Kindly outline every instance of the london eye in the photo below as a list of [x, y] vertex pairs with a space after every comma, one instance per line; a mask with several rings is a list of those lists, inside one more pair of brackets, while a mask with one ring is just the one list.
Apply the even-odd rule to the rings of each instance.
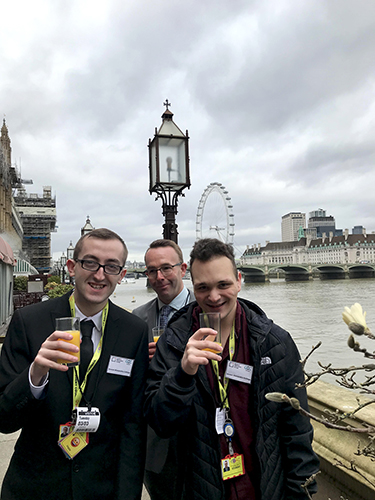
[[199, 201], [196, 219], [196, 239], [209, 238], [216, 238], [226, 243], [233, 244], [234, 234], [234, 218], [232, 202], [227, 190], [221, 183], [215, 182], [211, 182], [204, 191]]

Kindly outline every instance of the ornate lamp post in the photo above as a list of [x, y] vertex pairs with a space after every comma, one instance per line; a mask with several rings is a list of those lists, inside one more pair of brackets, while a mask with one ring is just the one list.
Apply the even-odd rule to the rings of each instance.
[[[75, 249], [72, 244], [72, 240], [71, 239], [69, 247], [67, 249], [67, 260], [73, 260], [74, 253], [74, 249]], [[73, 279], [69, 274], [69, 283], [72, 284], [73, 284]]]
[[90, 219], [88, 215], [86, 221], [85, 225], [81, 228], [81, 236], [88, 234], [90, 232], [95, 229], [92, 225]]
[[65, 282], [65, 267], [67, 260], [66, 255], [65, 257], [64, 252], [60, 258], [61, 270], [62, 276], [61, 274], [61, 279], [63, 285]]
[[67, 260], [71, 259], [72, 261], [74, 253], [74, 248], [72, 244], [72, 240], [71, 239], [69, 247], [67, 249]]
[[153, 140], [149, 139], [149, 165], [150, 183], [149, 192], [157, 194], [156, 200], [162, 198], [163, 215], [165, 219], [163, 226], [163, 239], [169, 239], [178, 243], [178, 235], [177, 226], [175, 219], [177, 212], [178, 196], [183, 195], [183, 189], [190, 188], [189, 161], [188, 143], [189, 139], [187, 130], [185, 135], [173, 121], [173, 114], [169, 109], [170, 104], [167, 99], [164, 104], [166, 109], [162, 116], [163, 122], [159, 129], [155, 128], [155, 134]]

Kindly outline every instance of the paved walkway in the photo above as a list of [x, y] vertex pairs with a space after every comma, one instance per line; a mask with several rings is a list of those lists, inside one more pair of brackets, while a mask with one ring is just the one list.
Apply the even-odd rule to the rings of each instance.
[[0, 485], [2, 482], [5, 474], [13, 451], [16, 439], [18, 438], [19, 432], [11, 434], [0, 434], [0, 451], [1, 449], [0, 458]]
[[[9, 463], [14, 447], [17, 437], [18, 439], [19, 432], [11, 434], [6, 435], [4, 434], [0, 434], [0, 485], [1, 485]], [[151, 500], [145, 488], [142, 495], [142, 500]]]

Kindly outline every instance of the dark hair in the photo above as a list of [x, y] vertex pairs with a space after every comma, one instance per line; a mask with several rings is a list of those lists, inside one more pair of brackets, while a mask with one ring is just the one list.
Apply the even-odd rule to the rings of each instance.
[[128, 251], [125, 243], [121, 237], [116, 233], [106, 228], [99, 228], [93, 230], [86, 234], [81, 237], [77, 242], [74, 249], [73, 260], [77, 260], [82, 249], [83, 243], [85, 239], [90, 238], [95, 238], [99, 239], [108, 240], [117, 239], [122, 243], [124, 251], [124, 266], [128, 255]]
[[217, 257], [227, 257], [231, 261], [233, 268], [235, 276], [238, 277], [238, 271], [236, 266], [233, 247], [231, 244], [227, 244], [217, 239], [211, 238], [207, 238], [203, 239], [200, 239], [196, 241], [190, 254], [190, 271], [192, 275], [192, 265], [195, 260], [206, 262]]
[[152, 242], [146, 252], [144, 258], [146, 264], [146, 260], [147, 252], [151, 249], [159, 248], [164, 247], [169, 247], [173, 248], [176, 252], [178, 256], [179, 261], [183, 262], [183, 254], [181, 249], [174, 241], [167, 239], [157, 239]]

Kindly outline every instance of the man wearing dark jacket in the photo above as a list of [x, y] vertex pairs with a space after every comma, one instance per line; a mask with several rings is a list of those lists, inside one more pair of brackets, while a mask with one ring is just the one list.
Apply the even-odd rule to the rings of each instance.
[[[318, 460], [311, 447], [313, 431], [309, 421], [288, 405], [271, 402], [264, 397], [267, 393], [280, 392], [299, 399], [303, 407], [308, 408], [305, 389], [296, 389], [296, 384], [304, 381], [296, 346], [288, 333], [273, 323], [260, 308], [251, 302], [237, 298], [241, 285], [241, 277], [236, 268], [232, 247], [214, 239], [197, 240], [191, 254], [190, 268], [196, 300], [173, 317], [158, 344], [158, 349], [151, 363], [146, 393], [145, 413], [150, 424], [161, 437], [177, 436], [178, 481], [181, 499], [198, 500], [280, 500], [305, 499], [306, 495], [301, 486], [312, 475], [318, 471]], [[210, 329], [198, 327], [200, 312], [220, 312], [222, 347], [204, 337], [217, 333]], [[311, 494], [317, 490], [314, 482], [309, 488]]]
[[[76, 245], [73, 259], [67, 263], [70, 275], [75, 277], [74, 293], [17, 310], [12, 318], [2, 350], [0, 362], [0, 432], [9, 433], [21, 430], [1, 491], [1, 500], [35, 500], [42, 497], [51, 500], [140, 500], [141, 496], [145, 453], [146, 430], [142, 416], [144, 385], [148, 366], [147, 325], [143, 321], [107, 300], [125, 273], [124, 267], [127, 255], [127, 249], [122, 239], [109, 229], [95, 229], [81, 238]], [[64, 341], [72, 338], [69, 332], [55, 331], [55, 318], [78, 316], [81, 321], [81, 333], [87, 330], [87, 365], [83, 370], [83, 342], [81, 348], [81, 365], [74, 368], [58, 363], [61, 358], [65, 363], [77, 361], [77, 347]], [[90, 415], [95, 415], [89, 431], [76, 432], [72, 423], [72, 412], [75, 407], [86, 407], [85, 424]]]

